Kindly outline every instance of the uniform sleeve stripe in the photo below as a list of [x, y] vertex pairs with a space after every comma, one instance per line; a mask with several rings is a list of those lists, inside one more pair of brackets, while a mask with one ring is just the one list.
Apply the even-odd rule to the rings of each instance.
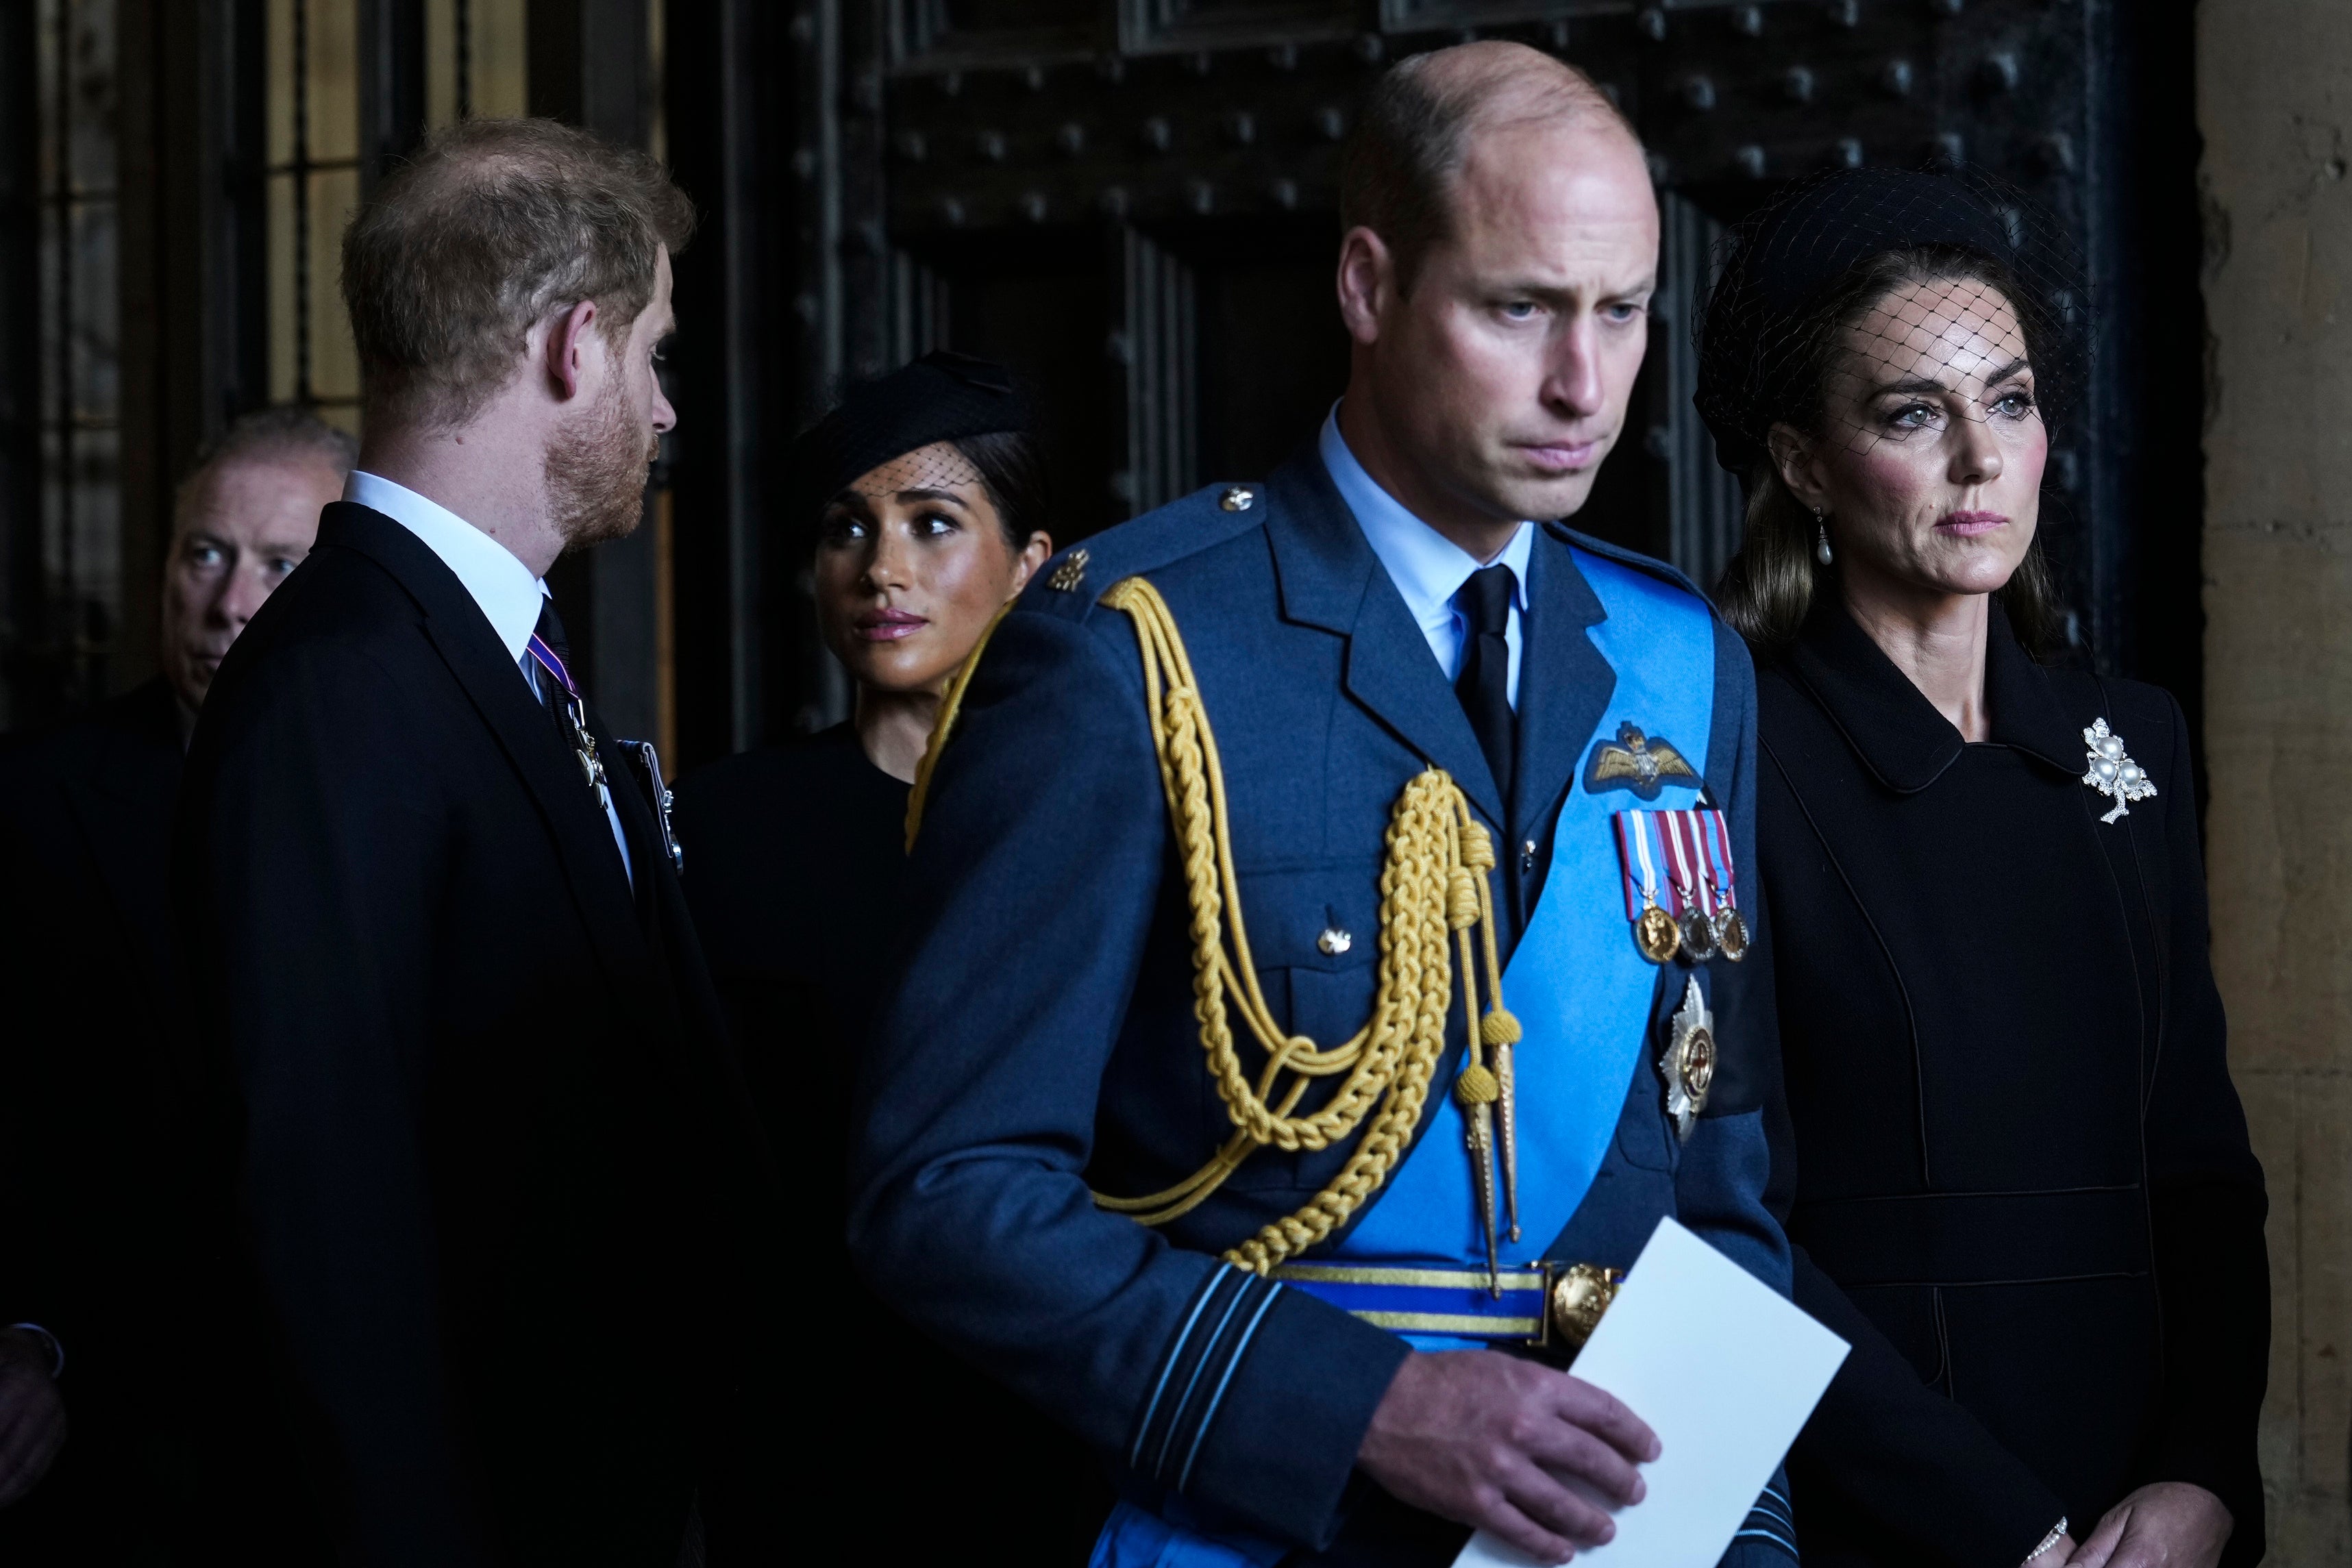
[[1260, 1322], [1285, 1286], [1276, 1281], [1267, 1291], [1226, 1360], [1225, 1366], [1207, 1407], [1197, 1422], [1193, 1438], [1177, 1483], [1177, 1489], [1181, 1493], [1187, 1484], [1211, 1422], [1219, 1407], [1227, 1386]]
[[1259, 1277], [1244, 1272], [1238, 1287], [1231, 1295], [1213, 1333], [1207, 1339], [1187, 1378], [1182, 1396], [1172, 1408], [1154, 1465], [1154, 1476], [1164, 1479], [1165, 1465], [1202, 1375], [1223, 1335], [1226, 1327]]
[[1759, 1515], [1793, 1531], [1793, 1516], [1786, 1502], [1768, 1489], [1758, 1500], [1752, 1510], [1752, 1515]]
[[1766, 1542], [1784, 1552], [1793, 1560], [1799, 1559], [1798, 1550], [1793, 1542], [1774, 1531], [1750, 1526], [1738, 1531], [1733, 1540], [1755, 1539]]
[[1233, 1264], [1221, 1262], [1201, 1289], [1181, 1330], [1167, 1353], [1161, 1372], [1138, 1427], [1129, 1462], [1131, 1468], [1139, 1465], [1140, 1453], [1168, 1382], [1174, 1371], [1194, 1327], [1225, 1275], [1233, 1270]]

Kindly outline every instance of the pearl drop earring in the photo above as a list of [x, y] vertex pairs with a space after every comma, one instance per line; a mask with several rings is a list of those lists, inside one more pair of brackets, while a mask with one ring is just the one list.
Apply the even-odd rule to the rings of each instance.
[[1813, 510], [1817, 522], [1817, 539], [1814, 550], [1815, 559], [1823, 567], [1831, 566], [1833, 559], [1832, 549], [1827, 535], [1825, 522], [1825, 510], [1818, 507]]

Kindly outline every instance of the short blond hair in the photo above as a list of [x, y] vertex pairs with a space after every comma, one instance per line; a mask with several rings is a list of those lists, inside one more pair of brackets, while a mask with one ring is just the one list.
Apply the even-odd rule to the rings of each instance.
[[438, 131], [357, 212], [344, 235], [342, 288], [359, 354], [365, 416], [446, 427], [469, 421], [511, 374], [531, 328], [559, 307], [595, 300], [606, 332], [617, 341], [653, 298], [660, 253], [682, 249], [694, 225], [692, 204], [653, 158], [547, 120], [474, 120]]

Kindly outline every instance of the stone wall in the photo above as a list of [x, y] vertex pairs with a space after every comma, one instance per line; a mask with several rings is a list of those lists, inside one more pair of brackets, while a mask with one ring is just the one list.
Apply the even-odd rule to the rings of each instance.
[[[2198, 36], [2209, 321], [2205, 570], [2207, 720], [2211, 786], [2208, 829], [2216, 972], [2231, 1017], [2233, 1066], [2269, 1180], [2274, 1337], [2263, 1441], [2273, 1563], [2294, 1568], [2352, 1565], [2352, 4], [2345, 0], [2202, 0]], [[2149, 355], [2152, 378], [2165, 375], [2161, 350]]]

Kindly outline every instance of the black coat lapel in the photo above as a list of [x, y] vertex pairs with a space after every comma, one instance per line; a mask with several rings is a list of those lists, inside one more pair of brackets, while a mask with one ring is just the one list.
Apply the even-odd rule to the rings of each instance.
[[1348, 694], [1426, 759], [1449, 772], [1485, 817], [1500, 831], [1506, 823], [1502, 795], [1464, 710], [1404, 601], [1311, 448], [1284, 465], [1268, 481], [1276, 508], [1267, 524], [1285, 612], [1290, 619], [1335, 632], [1348, 639], [1344, 680]]
[[1586, 743], [1604, 716], [1616, 683], [1616, 674], [1590, 639], [1587, 629], [1607, 619], [1601, 602], [1575, 564], [1570, 545], [1548, 526], [1538, 525], [1532, 548], [1517, 697], [1518, 732], [1510, 841], [1540, 840], [1576, 770]]
[[[523, 675], [464, 585], [424, 542], [396, 522], [355, 503], [335, 503], [323, 512], [318, 544], [352, 549], [391, 571], [425, 612], [427, 634], [520, 774], [550, 826], [574, 901], [603, 961], [618, 968], [642, 968], [650, 955], [635, 919], [630, 890], [601, 804], [562, 745]], [[615, 791], [631, 787], [625, 777], [615, 779]]]

